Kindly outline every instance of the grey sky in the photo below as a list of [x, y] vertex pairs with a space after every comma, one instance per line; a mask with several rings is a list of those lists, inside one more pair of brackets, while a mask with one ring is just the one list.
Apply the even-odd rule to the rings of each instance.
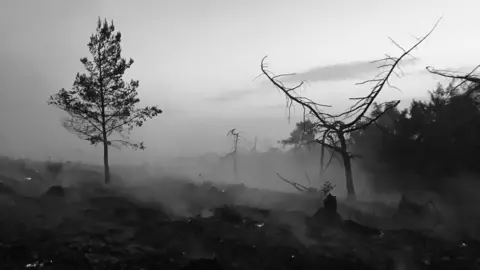
[[389, 36], [406, 47], [414, 43], [416, 37], [425, 34], [442, 14], [444, 19], [431, 37], [413, 54], [420, 60], [414, 65], [404, 65], [408, 76], [395, 82], [403, 91], [386, 90], [381, 99], [406, 99], [423, 95], [435, 86], [436, 77], [419, 72], [428, 64], [439, 68], [478, 65], [480, 38], [472, 34], [479, 4], [476, 0], [400, 1], [371, 0], [357, 1], [218, 0], [134, 1], [107, 0], [101, 1], [83, 1], [45, 0], [41, 1], [5, 0], [0, 2], [0, 127], [0, 149], [20, 155], [68, 157], [86, 155], [101, 161], [101, 153], [62, 129], [59, 123], [61, 112], [46, 105], [47, 97], [64, 87], [69, 89], [77, 72], [84, 71], [79, 59], [89, 55], [87, 45], [89, 36], [95, 29], [97, 17], [113, 19], [117, 28], [123, 35], [123, 55], [136, 61], [125, 77], [140, 80], [139, 94], [144, 104], [159, 104], [165, 113], [132, 134], [132, 138], [144, 140], [149, 150], [143, 153], [132, 153], [128, 150], [114, 151], [114, 159], [121, 160], [128, 158], [148, 159], [153, 156], [196, 154], [207, 151], [229, 151], [229, 140], [224, 134], [234, 126], [252, 138], [256, 135], [266, 140], [275, 141], [287, 135], [295, 123], [288, 124], [285, 113], [283, 96], [267, 84], [253, 80], [260, 72], [260, 60], [267, 54], [270, 69], [279, 73], [297, 72], [310, 81], [305, 93], [323, 102], [333, 104], [338, 110], [347, 105], [349, 96], [355, 96], [368, 89], [355, 87], [353, 83], [368, 79], [374, 74], [359, 63], [380, 58], [385, 54], [397, 55], [401, 52], [388, 40]]
[[[304, 72], [298, 73], [287, 78], [282, 81], [306, 81], [311, 82], [326, 81], [324, 82], [333, 81], [351, 80], [353, 79], [360, 80], [367, 75], [374, 76], [383, 70], [383, 65], [389, 65], [388, 61], [375, 62], [373, 61], [354, 61], [356, 62], [342, 63], [326, 66], [317, 67]], [[417, 62], [415, 58], [408, 58], [401, 62], [401, 66], [405, 66], [414, 64]]]

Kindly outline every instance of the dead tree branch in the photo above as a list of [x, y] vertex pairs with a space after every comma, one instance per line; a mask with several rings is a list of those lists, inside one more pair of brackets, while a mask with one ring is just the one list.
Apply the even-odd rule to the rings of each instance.
[[232, 152], [228, 155], [232, 155], [233, 157], [233, 169], [234, 175], [236, 182], [238, 182], [237, 163], [237, 154], [238, 142], [240, 134], [240, 132], [236, 132], [236, 129], [234, 128], [227, 133], [227, 136], [233, 136], [234, 140], [234, 144]]
[[289, 180], [283, 177], [278, 173], [277, 174], [277, 175], [280, 179], [296, 188], [298, 191], [303, 192], [307, 190], [308, 188], [300, 184]]
[[308, 192], [306, 193], [318, 192], [315, 188], [311, 187], [307, 187], [303, 185], [293, 181], [287, 179], [283, 177], [278, 173], [276, 173], [279, 178], [285, 182], [291, 185], [300, 192]]
[[475, 73], [480, 67], [480, 65], [477, 65], [472, 71], [465, 75], [454, 75], [452, 71], [441, 70], [437, 70], [430, 66], [426, 67], [427, 71], [433, 74], [443, 77], [452, 79], [452, 81], [460, 80], [461, 82], [453, 88], [454, 91], [460, 87], [461, 86], [468, 82], [473, 84], [477, 86], [470, 89], [464, 94], [469, 95], [476, 91], [480, 90], [480, 77], [479, 75], [475, 75]]
[[[407, 50], [390, 38], [396, 47], [401, 48], [402, 54], [398, 57], [394, 57], [387, 55], [383, 58], [370, 63], [378, 63], [382, 62], [377, 68], [386, 70], [382, 71], [372, 79], [356, 84], [360, 85], [373, 83], [374, 84], [369, 94], [365, 96], [350, 98], [350, 100], [355, 100], [355, 104], [340, 114], [329, 114], [322, 110], [331, 106], [324, 104], [318, 103], [306, 97], [298, 95], [296, 90], [303, 86], [306, 81], [302, 81], [293, 87], [286, 86], [279, 78], [295, 74], [283, 74], [277, 75], [267, 69], [268, 67], [265, 62], [267, 55], [262, 59], [260, 68], [262, 72], [273, 85], [285, 95], [286, 101], [286, 105], [290, 112], [291, 107], [295, 104], [300, 105], [304, 111], [304, 118], [308, 116], [313, 119], [318, 132], [322, 137], [314, 140], [322, 146], [322, 159], [321, 163], [323, 168], [324, 148], [329, 149], [342, 155], [347, 181], [347, 189], [350, 197], [354, 192], [350, 160], [354, 157], [348, 150], [347, 137], [353, 132], [357, 130], [363, 129], [374, 123], [381, 117], [390, 110], [396, 107], [400, 101], [392, 101], [384, 103], [384, 110], [374, 117], [365, 117], [374, 102], [385, 86], [396, 89], [396, 87], [391, 85], [389, 80], [392, 74], [399, 76], [396, 72], [399, 67], [400, 62], [406, 57], [411, 56], [411, 52], [421, 44], [434, 31], [441, 19], [441, 17], [429, 32], [421, 38], [411, 47]], [[346, 120], [353, 118], [350, 122]]]

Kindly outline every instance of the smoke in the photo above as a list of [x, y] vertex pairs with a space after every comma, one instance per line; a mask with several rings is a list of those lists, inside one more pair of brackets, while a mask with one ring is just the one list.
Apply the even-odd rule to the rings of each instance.
[[[228, 190], [229, 204], [273, 211], [269, 222], [289, 226], [297, 239], [306, 245], [314, 243], [306, 234], [306, 216], [312, 216], [321, 205], [320, 201], [298, 191], [291, 185], [281, 180], [276, 174], [307, 187], [319, 188], [324, 182], [329, 181], [336, 186], [332, 192], [341, 202], [346, 196], [344, 171], [340, 162], [334, 159], [324, 174], [320, 175], [320, 155], [315, 148], [311, 150], [304, 149], [296, 150], [273, 149], [262, 152], [256, 152], [239, 149], [236, 157], [238, 177], [233, 174], [233, 158], [210, 153], [201, 156], [144, 161], [142, 165], [112, 165], [111, 169], [113, 181], [121, 185], [123, 194], [147, 203], [159, 204], [173, 218], [190, 218], [199, 214], [206, 218], [214, 214], [211, 209], [222, 205], [225, 201], [220, 200], [209, 192], [213, 185], [221, 192]], [[420, 203], [424, 203], [426, 199], [433, 199], [447, 220], [462, 220], [462, 226], [450, 223], [441, 228], [442, 232], [453, 237], [458, 235], [479, 236], [475, 226], [479, 223], [474, 213], [480, 210], [473, 187], [479, 185], [471, 175], [463, 175], [461, 181], [456, 177], [443, 179], [439, 184], [439, 189], [443, 193], [429, 191], [421, 183], [419, 176], [394, 173], [387, 170], [378, 175], [366, 172], [358, 160], [353, 160], [355, 189], [360, 202], [356, 205], [341, 206], [339, 211], [345, 218], [359, 221], [370, 226], [381, 226], [378, 216], [380, 212], [386, 213], [391, 210], [378, 210], [384, 208], [395, 209], [400, 192], [407, 192]], [[56, 182], [66, 187], [84, 187], [101, 186], [103, 179], [103, 169], [101, 165], [78, 163], [64, 163], [59, 173], [54, 166]], [[32, 170], [45, 171], [51, 170], [55, 162], [41, 162], [29, 161], [26, 167]], [[356, 216], [351, 213], [363, 213]], [[12, 173], [11, 177], [19, 177]]]

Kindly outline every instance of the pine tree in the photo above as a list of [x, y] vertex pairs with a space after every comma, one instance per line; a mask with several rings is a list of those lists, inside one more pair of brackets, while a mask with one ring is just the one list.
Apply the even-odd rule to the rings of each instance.
[[[91, 35], [88, 47], [93, 59], [89, 60], [85, 57], [80, 60], [88, 72], [83, 74], [77, 73], [72, 90], [61, 89], [57, 94], [50, 96], [48, 104], [55, 106], [67, 112], [70, 116], [62, 119], [63, 127], [75, 134], [80, 138], [88, 141], [93, 145], [103, 144], [104, 154], [105, 183], [110, 184], [110, 173], [108, 159], [108, 147], [128, 146], [136, 150], [141, 150], [145, 148], [143, 142], [137, 143], [130, 142], [128, 136], [133, 128], [142, 126], [145, 121], [163, 113], [157, 106], [139, 108], [135, 107], [140, 101], [137, 96], [138, 80], [124, 81], [123, 76], [126, 70], [130, 68], [133, 63], [132, 58], [128, 61], [121, 57], [121, 32], [115, 32], [113, 21], [109, 24], [105, 19], [103, 24], [99, 17], [97, 24], [96, 33]], [[121, 139], [109, 140], [110, 136], [115, 133], [119, 135]]]

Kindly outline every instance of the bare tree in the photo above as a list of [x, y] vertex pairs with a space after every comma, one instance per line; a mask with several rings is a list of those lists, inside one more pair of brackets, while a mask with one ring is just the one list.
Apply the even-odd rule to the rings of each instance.
[[385, 113], [398, 105], [400, 101], [391, 101], [380, 104], [383, 109], [378, 115], [373, 118], [367, 116], [367, 113], [377, 97], [385, 86], [398, 89], [390, 84], [389, 80], [392, 74], [400, 77], [396, 71], [402, 59], [408, 56], [414, 57], [409, 54], [428, 37], [434, 30], [440, 21], [439, 19], [432, 29], [423, 37], [419, 39], [411, 48], [407, 50], [403, 48], [390, 38], [390, 39], [403, 53], [398, 57], [394, 57], [387, 55], [382, 59], [371, 62], [374, 63], [382, 63], [377, 67], [383, 70], [376, 76], [372, 79], [357, 84], [357, 85], [370, 84], [374, 84], [368, 95], [349, 99], [356, 102], [344, 112], [337, 114], [331, 114], [324, 111], [324, 108], [332, 106], [318, 103], [307, 97], [301, 96], [295, 91], [304, 85], [304, 80], [293, 87], [286, 86], [279, 78], [296, 74], [283, 74], [277, 75], [266, 69], [268, 68], [265, 62], [267, 55], [262, 59], [261, 64], [262, 75], [266, 76], [270, 82], [286, 96], [287, 106], [289, 111], [294, 104], [300, 105], [304, 111], [304, 118], [309, 118], [314, 124], [316, 130], [320, 137], [314, 140], [322, 146], [321, 167], [321, 171], [324, 171], [324, 161], [325, 149], [330, 150], [332, 157], [335, 153], [339, 153], [342, 158], [345, 174], [347, 192], [349, 200], [356, 200], [351, 161], [356, 156], [349, 152], [348, 148], [350, 133], [363, 129], [374, 123]]
[[257, 153], [257, 136], [255, 136], [254, 143], [252, 149], [251, 148], [250, 152], [255, 153]]
[[224, 157], [225, 158], [227, 158], [231, 156], [233, 157], [233, 169], [234, 173], [235, 181], [238, 182], [237, 162], [237, 152], [238, 144], [240, 133], [235, 131], [237, 130], [234, 128], [227, 133], [227, 136], [232, 136], [233, 138], [233, 148], [231, 152]]

